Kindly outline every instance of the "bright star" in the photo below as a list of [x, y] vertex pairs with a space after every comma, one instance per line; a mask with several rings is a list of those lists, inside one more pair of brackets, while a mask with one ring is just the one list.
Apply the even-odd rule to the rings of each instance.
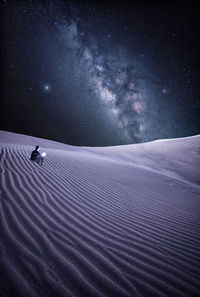
[[49, 85], [45, 85], [44, 88], [46, 91], [49, 91], [50, 88]]

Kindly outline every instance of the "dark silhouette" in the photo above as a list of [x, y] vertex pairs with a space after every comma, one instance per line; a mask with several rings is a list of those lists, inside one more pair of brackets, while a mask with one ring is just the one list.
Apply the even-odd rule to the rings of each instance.
[[45, 158], [41, 156], [39, 152], [39, 147], [38, 145], [36, 146], [34, 151], [32, 151], [30, 159], [35, 162], [36, 162], [41, 165], [43, 164], [44, 159]]

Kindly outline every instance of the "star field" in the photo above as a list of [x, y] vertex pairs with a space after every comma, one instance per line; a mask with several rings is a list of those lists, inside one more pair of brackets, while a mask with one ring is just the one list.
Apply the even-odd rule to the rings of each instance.
[[42, 137], [77, 145], [95, 145], [100, 146], [143, 142], [157, 139], [189, 136], [199, 133], [199, 113], [200, 109], [199, 96], [199, 37], [198, 33], [199, 17], [197, 6], [192, 2], [188, 6], [182, 1], [173, 3], [149, 1], [101, 1], [101, 3], [89, 1], [5, 1], [1, 3], [2, 13], [1, 39], [2, 43], [2, 57], [1, 92], [2, 102], [0, 129]]

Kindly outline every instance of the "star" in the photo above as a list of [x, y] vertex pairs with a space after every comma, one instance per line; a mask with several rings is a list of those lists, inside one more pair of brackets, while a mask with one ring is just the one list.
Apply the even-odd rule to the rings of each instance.
[[44, 85], [44, 87], [45, 91], [49, 91], [50, 87], [49, 85]]

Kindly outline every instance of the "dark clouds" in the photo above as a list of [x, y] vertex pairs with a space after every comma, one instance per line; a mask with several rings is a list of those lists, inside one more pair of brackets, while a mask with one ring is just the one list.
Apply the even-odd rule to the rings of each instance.
[[[3, 6], [2, 49], [3, 59], [2, 92], [3, 104], [1, 122], [2, 129], [10, 130], [79, 145], [109, 145], [141, 142], [161, 138], [187, 136], [197, 133], [199, 128], [197, 122], [199, 107], [197, 96], [198, 92], [196, 71], [194, 65], [195, 52], [199, 46], [196, 35], [196, 17], [192, 18], [194, 10], [187, 12], [183, 9], [184, 18], [178, 17], [179, 22], [171, 14], [177, 6], [157, 5], [152, 2], [122, 3], [117, 6], [111, 0], [109, 4], [103, 1], [101, 6], [92, 2], [83, 2], [45, 1], [5, 2]], [[187, 36], [193, 24], [193, 34], [185, 45], [182, 38]], [[188, 28], [182, 36], [179, 28], [188, 24]], [[186, 53], [188, 58], [185, 64]]]

